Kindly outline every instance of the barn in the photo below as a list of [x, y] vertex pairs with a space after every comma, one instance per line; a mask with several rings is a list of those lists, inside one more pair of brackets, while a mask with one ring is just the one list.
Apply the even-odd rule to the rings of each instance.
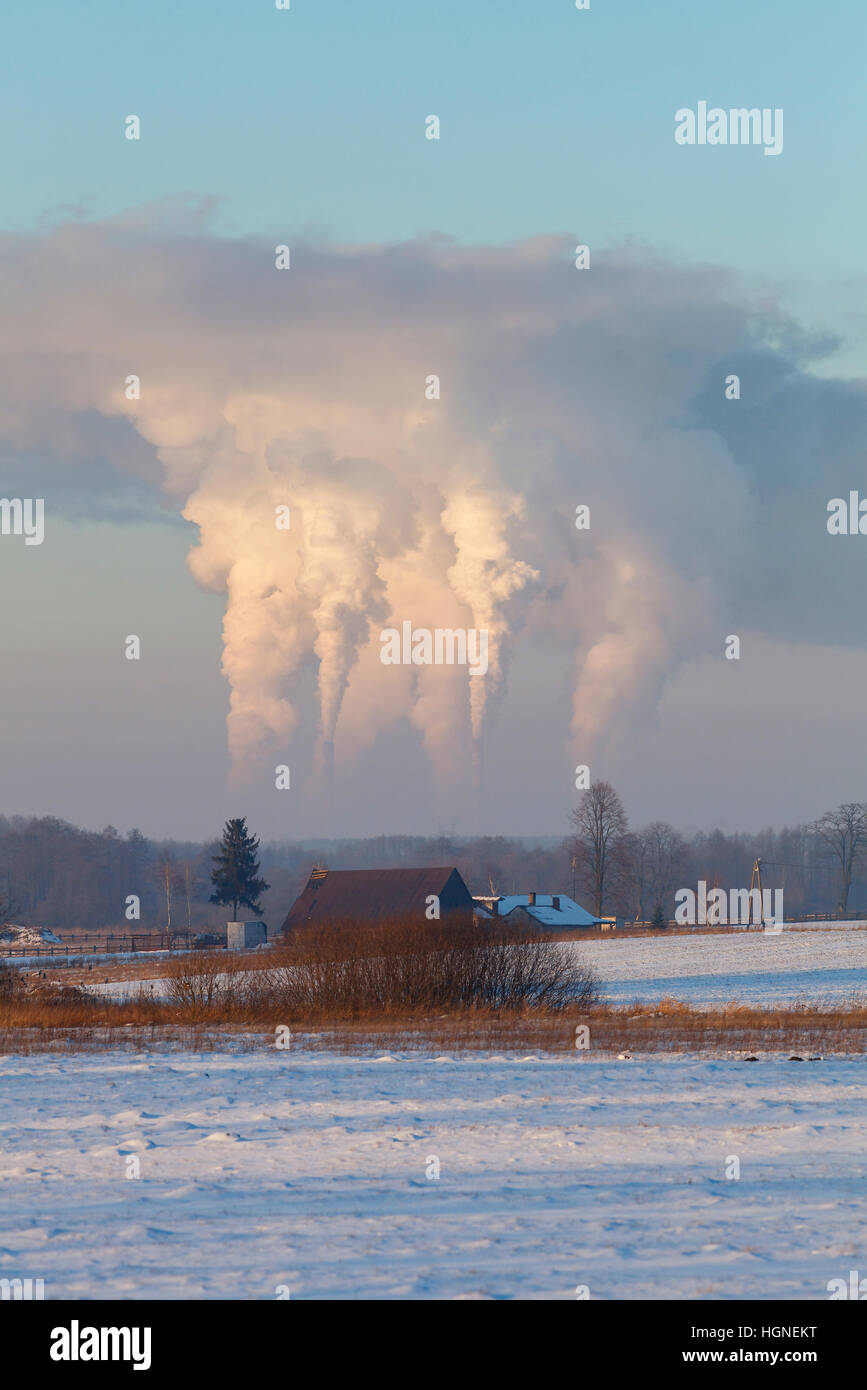
[[440, 917], [460, 916], [472, 921], [474, 905], [472, 896], [457, 868], [445, 866], [390, 869], [339, 870], [316, 868], [302, 892], [290, 909], [281, 927], [282, 933], [307, 924], [341, 920], [370, 922], [389, 917], [417, 917], [422, 921], [429, 918], [428, 905], [432, 898], [438, 898]]

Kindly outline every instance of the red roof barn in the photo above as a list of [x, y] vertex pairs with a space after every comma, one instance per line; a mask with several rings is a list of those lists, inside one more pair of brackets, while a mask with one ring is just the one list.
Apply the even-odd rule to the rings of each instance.
[[441, 917], [460, 914], [471, 920], [474, 906], [473, 899], [458, 870], [453, 867], [419, 867], [415, 868], [350, 870], [314, 869], [306, 886], [291, 908], [281, 928], [284, 932], [307, 924], [341, 919], [368, 922], [385, 917], [417, 916], [424, 921], [430, 897], [438, 898]]

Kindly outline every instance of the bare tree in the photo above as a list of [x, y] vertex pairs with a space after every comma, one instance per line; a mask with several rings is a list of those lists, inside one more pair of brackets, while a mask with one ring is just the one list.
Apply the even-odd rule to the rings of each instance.
[[590, 787], [583, 795], [578, 807], [569, 815], [574, 831], [574, 850], [577, 874], [591, 896], [596, 915], [601, 916], [606, 905], [622, 887], [630, 858], [627, 816], [619, 795], [610, 783], [601, 780]]
[[628, 866], [626, 873], [628, 892], [629, 910], [635, 922], [642, 920], [646, 911], [648, 870], [647, 865], [647, 843], [643, 832], [630, 833], [628, 835]]
[[625, 842], [628, 853], [628, 893], [631, 911], [636, 921], [647, 921], [666, 908], [668, 901], [685, 872], [686, 844], [681, 835], [667, 822], [655, 821], [638, 831], [630, 833]]
[[682, 873], [685, 845], [683, 839], [668, 822], [654, 821], [640, 832], [637, 837], [641, 842], [643, 853], [644, 885], [643, 914], [645, 918], [656, 915], [665, 908], [666, 901], [674, 891], [678, 874]]
[[156, 860], [155, 870], [160, 889], [165, 898], [167, 926], [167, 930], [170, 934], [172, 930], [172, 911], [174, 891], [178, 886], [179, 876], [177, 863], [171, 854], [165, 853]]
[[181, 862], [180, 871], [186, 909], [186, 924], [188, 932], [191, 931], [192, 899], [195, 883], [195, 864], [189, 859], [185, 859]]
[[812, 828], [828, 857], [839, 871], [840, 879], [840, 894], [839, 911], [846, 913], [854, 871], [862, 859], [867, 845], [867, 803], [844, 803], [834, 811], [827, 812], [813, 824]]

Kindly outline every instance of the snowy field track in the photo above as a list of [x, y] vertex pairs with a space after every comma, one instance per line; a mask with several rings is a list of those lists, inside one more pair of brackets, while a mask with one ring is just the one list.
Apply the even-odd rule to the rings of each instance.
[[[867, 1267], [864, 1188], [867, 1171], [867, 1068], [863, 1056], [799, 1063], [780, 1057], [706, 1060], [660, 1057], [622, 1061], [573, 1052], [562, 1057], [390, 1055], [378, 1058], [264, 1049], [253, 1053], [1, 1057], [0, 1277], [45, 1278], [46, 1298], [273, 1299], [280, 1284], [295, 1298], [570, 1299], [581, 1284], [597, 1299], [827, 1299], [827, 1281]], [[726, 1180], [726, 1162], [736, 1156], [741, 1179]], [[425, 1177], [433, 1156], [440, 1160], [440, 1180]], [[141, 1177], [124, 1176], [137, 1157]]]
[[651, 1002], [670, 995], [696, 1006], [720, 1004], [733, 1000], [745, 1004], [768, 1006], [803, 1000], [831, 1004], [857, 998], [867, 1004], [867, 931], [843, 927], [792, 931], [784, 928], [778, 936], [757, 931], [713, 934], [644, 936], [588, 940], [577, 947], [583, 960], [594, 967], [602, 981], [604, 998], [610, 1003]]

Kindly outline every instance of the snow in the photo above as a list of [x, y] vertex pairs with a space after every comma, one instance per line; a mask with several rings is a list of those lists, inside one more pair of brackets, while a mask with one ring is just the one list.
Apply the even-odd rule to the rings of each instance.
[[[347, 1056], [247, 1042], [254, 1050], [205, 1054], [2, 1056], [0, 1277], [45, 1278], [47, 1298], [272, 1298], [282, 1284], [297, 1298], [572, 1298], [581, 1283], [603, 1299], [826, 1299], [827, 1281], [867, 1267], [862, 1195], [867, 1169], [867, 1077], [863, 1057], [833, 1057], [803, 1065], [770, 1055], [758, 1061], [658, 1056], [622, 1061], [589, 1053]], [[732, 1155], [741, 1160], [740, 1180], [726, 1180], [725, 1165]], [[441, 1162], [439, 1181], [425, 1177], [432, 1156]], [[137, 1157], [141, 1177], [126, 1178], [125, 1166]]]
[[[382, 1053], [347, 1056], [294, 1044], [285, 1052], [250, 1034], [217, 1053], [133, 1053], [0, 1056], [0, 1183], [0, 1277], [44, 1278], [47, 1298], [273, 1298], [281, 1285], [297, 1298], [572, 1298], [580, 1284], [603, 1299], [825, 1299], [828, 1281], [867, 1267], [862, 1197], [867, 1168], [867, 1074], [863, 1055], [796, 1063], [785, 1056], [608, 1056], [571, 1049], [565, 1055]], [[803, 931], [610, 938], [569, 944], [600, 973], [606, 998], [621, 1004], [673, 995], [699, 1006], [732, 1000], [769, 1005], [801, 998], [836, 1001], [867, 995], [867, 932], [832, 924]], [[165, 990], [165, 979], [91, 986], [112, 995]], [[725, 1167], [736, 1156], [741, 1178], [728, 1180]], [[436, 1157], [440, 1179], [425, 1175]]]
[[811, 928], [768, 935], [761, 931], [711, 934], [642, 936], [590, 940], [570, 946], [600, 974], [605, 999], [610, 1003], [653, 1002], [670, 995], [699, 1007], [731, 1001], [767, 1006], [802, 1000], [834, 1003], [857, 997], [867, 1003], [867, 931], [854, 931], [845, 927]]
[[[844, 927], [811, 929], [800, 931], [784, 930], [778, 935], [755, 932], [598, 938], [566, 943], [601, 977], [603, 997], [610, 1003], [653, 1002], [670, 995], [698, 1007], [733, 1001], [768, 1006], [801, 1000], [836, 1003], [856, 997], [867, 1002], [867, 931], [853, 931]], [[158, 998], [166, 996], [170, 982], [164, 978], [98, 983], [87, 988], [114, 998], [129, 998], [143, 994]]]
[[[115, 1000], [143, 998], [162, 998], [167, 996], [170, 984], [170, 979], [162, 977], [122, 980], [118, 979], [101, 982], [87, 983], [80, 987], [90, 994], [99, 994]], [[225, 977], [219, 976], [220, 981]]]
[[0, 942], [8, 946], [19, 947], [38, 947], [44, 944], [61, 944], [61, 938], [54, 934], [50, 929], [30, 926], [21, 926], [7, 923], [0, 926]]

